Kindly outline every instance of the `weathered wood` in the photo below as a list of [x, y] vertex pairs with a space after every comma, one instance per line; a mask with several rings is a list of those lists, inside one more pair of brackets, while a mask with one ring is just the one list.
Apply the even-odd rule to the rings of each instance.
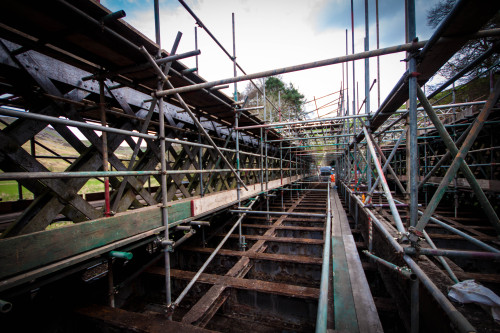
[[[42, 171], [49, 172], [46, 168], [33, 157], [29, 154], [9, 137], [0, 132], [0, 149], [2, 149], [4, 154], [16, 163], [22, 165], [27, 171], [36, 172]], [[62, 199], [62, 200], [72, 204], [76, 208], [88, 217], [94, 219], [102, 215], [86, 202], [71, 189], [68, 189], [64, 182], [62, 180], [54, 179], [39, 180], [43, 183]]]
[[[225, 301], [227, 299], [227, 295], [223, 295], [225, 288], [222, 284], [216, 284], [210, 288], [206, 294], [184, 315], [182, 321], [188, 323], [197, 323], [201, 325], [206, 325], [211, 318]], [[264, 249], [265, 244], [265, 240], [258, 240], [249, 250], [244, 252], [234, 251], [229, 251], [235, 254], [244, 254], [232, 268], [228, 271], [227, 276], [242, 277], [246, 274], [251, 267], [250, 257], [257, 255], [263, 255], [265, 254], [260, 252]], [[280, 216], [274, 223], [275, 226], [281, 225], [285, 217], [286, 216]], [[264, 236], [269, 236], [274, 235], [276, 229], [270, 229], [265, 232]], [[301, 202], [302, 198], [289, 208], [291, 212]], [[217, 253], [221, 254], [222, 249]], [[212, 249], [210, 253], [214, 250]]]
[[207, 333], [212, 331], [187, 324], [169, 320], [163, 315], [156, 315], [138, 313], [110, 307], [95, 304], [88, 307], [76, 309], [77, 314], [96, 320], [101, 321], [106, 324], [122, 330], [146, 333], [177, 333], [182, 332]]
[[242, 227], [248, 228], [265, 229], [274, 228], [277, 230], [281, 230], [302, 231], [316, 231], [323, 232], [325, 228], [319, 227], [311, 227], [291, 226], [277, 226], [258, 224], [242, 224]]
[[[0, 278], [17, 274], [87, 251], [100, 247], [118, 240], [132, 236], [161, 226], [160, 209], [155, 206], [134, 211], [118, 214], [112, 217], [99, 219], [51, 230], [32, 233], [0, 240]], [[186, 201], [170, 205], [168, 209], [170, 223], [190, 217], [190, 202]]]
[[[128, 182], [144, 199], [148, 204], [153, 205], [157, 204], [157, 203], [146, 190], [142, 188], [143, 184], [138, 181], [136, 177], [124, 177]], [[82, 128], [80, 130], [99, 152], [102, 153], [102, 140], [93, 130]], [[113, 152], [118, 146], [109, 147], [111, 145], [108, 143], [108, 158], [111, 165], [119, 171], [126, 171], [127, 169], [120, 160], [116, 156]], [[84, 120], [78, 112], [71, 107], [65, 112], [69, 119], [84, 122]], [[124, 138], [121, 138], [120, 141], [124, 141]]]
[[[247, 251], [245, 252], [222, 249], [218, 251], [218, 255], [224, 256], [247, 257], [251, 259], [293, 263], [306, 264], [312, 264], [321, 265], [322, 261], [322, 258], [318, 257], [295, 255], [291, 255], [277, 254], [257, 252], [251, 252]], [[214, 248], [183, 247], [183, 250], [188, 251], [199, 252], [208, 254], [213, 252]]]
[[[246, 240], [260, 240], [272, 242], [283, 243], [291, 243], [309, 245], [321, 245], [324, 243], [323, 240], [317, 239], [304, 238], [282, 237], [267, 236], [251, 235], [245, 235]], [[238, 238], [239, 235], [234, 234], [229, 236], [231, 238]], [[226, 235], [218, 234], [219, 237], [223, 237]]]
[[[204, 196], [203, 198], [194, 198], [194, 215], [197, 215], [203, 212], [220, 206], [230, 202], [234, 202], [236, 198], [236, 189], [232, 189], [230, 190], [222, 191]], [[249, 185], [247, 186], [249, 190], [247, 191], [243, 189], [241, 193], [242, 199], [247, 199], [252, 197], [256, 195], [261, 192], [261, 186], [259, 182], [255, 184]], [[278, 180], [270, 181], [269, 184], [269, 189], [273, 189], [281, 186], [279, 178]], [[292, 179], [294, 181], [301, 177], [294, 176]], [[290, 181], [287, 179], [282, 181], [286, 184]]]
[[356, 313], [358, 320], [359, 331], [368, 333], [375, 332], [383, 332], [382, 326], [378, 314], [366, 277], [364, 273], [354, 240], [352, 235], [344, 235], [344, 246], [346, 251], [346, 255], [353, 294], [354, 301], [356, 309]]
[[[253, 279], [237, 278], [225, 275], [219, 275], [202, 273], [197, 282], [209, 284], [220, 284], [226, 287], [260, 292], [286, 296], [291, 297], [309, 299], [319, 299], [319, 289], [315, 288], [266, 281]], [[175, 279], [190, 280], [194, 277], [195, 272], [172, 269], [171, 272], [171, 277]], [[147, 272], [159, 275], [165, 275], [164, 267], [154, 266], [147, 269]]]
[[347, 216], [340, 201], [337, 191], [334, 191], [332, 195], [332, 206], [335, 210], [334, 219], [339, 218], [342, 225], [342, 235], [347, 263], [350, 281], [351, 284], [359, 331], [368, 333], [375, 332], [383, 332], [382, 327], [370, 288], [366, 278], [360, 258], [357, 250], [358, 244], [355, 242], [348, 224]]
[[165, 227], [159, 227], [137, 235], [123, 239], [83, 253], [56, 262], [15, 276], [0, 281], [0, 292], [7, 289], [20, 285], [27, 282], [31, 282], [36, 279], [44, 276], [72, 266], [87, 260], [91, 259], [115, 249], [119, 248], [143, 239], [159, 233], [163, 231]]
[[462, 272], [456, 272], [457, 277], [461, 280], [465, 280], [472, 279], [485, 283], [489, 283], [500, 284], [500, 274], [477, 273]]
[[[450, 240], [454, 240], [463, 241], [467, 242], [467, 240], [461, 236], [459, 235], [453, 234], [433, 233], [428, 233], [429, 237], [434, 240], [435, 239]], [[492, 236], [475, 236], [474, 238], [476, 239], [484, 242], [489, 241], [495, 241], [499, 238]]]
[[333, 197], [332, 200], [332, 239], [333, 283], [335, 322], [335, 329], [342, 331], [355, 332], [359, 332], [358, 316], [353, 295], [353, 287], [351, 283], [347, 258], [344, 245], [343, 232], [345, 232], [346, 227], [341, 214], [345, 214], [338, 198]]

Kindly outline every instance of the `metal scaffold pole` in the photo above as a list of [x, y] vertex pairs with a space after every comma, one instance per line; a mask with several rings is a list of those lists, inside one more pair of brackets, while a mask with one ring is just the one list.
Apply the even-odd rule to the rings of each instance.
[[[417, 121], [417, 84], [416, 61], [415, 54], [409, 53], [409, 71], [410, 75], [409, 82], [409, 146], [410, 172], [409, 176], [410, 200], [410, 226], [415, 227], [418, 219], [418, 173], [419, 155], [417, 139], [418, 134], [417, 129], [418, 125]], [[408, 41], [410, 42], [416, 40], [415, 0], [407, 0], [407, 21]]]
[[[369, 59], [365, 57], [365, 114], [370, 114], [370, 72]], [[364, 43], [365, 51], [369, 51], [369, 15], [368, 0], [365, 0], [365, 39]], [[367, 186], [369, 192], [372, 186], [372, 177], [371, 172], [368, 172], [366, 182], [367, 180]], [[371, 170], [371, 159], [377, 157], [371, 155], [367, 149], [367, 160], [368, 170]], [[366, 125], [369, 126], [369, 119], [367, 119]]]
[[[418, 136], [417, 127], [418, 129], [417, 116], [417, 86], [416, 59], [414, 53], [408, 53], [409, 59], [409, 63], [408, 70], [410, 74], [409, 83], [409, 149], [410, 169], [409, 178], [410, 200], [410, 227], [416, 227], [418, 219], [418, 169], [419, 157], [417, 136]], [[419, 333], [419, 283], [417, 279], [411, 285], [411, 312], [410, 333]], [[416, 28], [415, 5], [415, 0], [406, 0], [407, 32], [407, 42], [416, 41]]]
[[[165, 134], [165, 126], [164, 122], [165, 118], [165, 112], [163, 98], [159, 97], [157, 101], [159, 109], [159, 133], [158, 133], [160, 140], [160, 158], [161, 170], [160, 181], [162, 201], [161, 208], [161, 212], [162, 224], [165, 228], [164, 240], [166, 245], [164, 249], [165, 281], [165, 298], [167, 309], [171, 304], [171, 285], [170, 262], [170, 255], [171, 245], [168, 244], [169, 240], [169, 231], [168, 206], [167, 177]], [[158, 53], [159, 57], [161, 50], [160, 19], [159, 6], [159, 0], [154, 0], [155, 25], [156, 41], [159, 46]], [[157, 89], [160, 90], [163, 88], [163, 81], [160, 79], [157, 85]], [[171, 314], [167, 317], [171, 320]]]

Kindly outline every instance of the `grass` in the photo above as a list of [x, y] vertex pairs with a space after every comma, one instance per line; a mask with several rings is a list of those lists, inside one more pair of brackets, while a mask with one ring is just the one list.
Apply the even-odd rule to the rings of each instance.
[[[60, 155], [66, 157], [79, 156], [79, 153], [70, 145], [51, 127], [47, 127], [36, 135], [36, 140]], [[18, 184], [16, 181], [0, 181], [0, 201], [15, 201], [19, 199]], [[59, 172], [66, 171], [70, 164], [60, 159], [39, 158], [36, 160], [43, 165], [48, 170], [52, 172]], [[78, 194], [96, 193], [104, 191], [104, 183], [97, 179], [93, 178], [88, 180], [86, 184], [79, 190]], [[114, 153], [118, 158], [125, 159], [130, 159], [133, 150], [127, 146], [120, 146]], [[37, 144], [35, 150], [37, 156], [51, 156], [54, 154]], [[33, 199], [33, 195], [30, 191], [22, 187], [23, 199]], [[29, 140], [21, 147], [28, 152], [32, 152]], [[1, 117], [2, 120], [9, 124], [16, 119], [9, 117]], [[151, 177], [151, 186], [158, 186], [159, 184], [154, 177]], [[90, 142], [82, 139], [82, 143], [86, 146], [90, 146]], [[0, 122], [0, 130], [4, 129], [5, 125]], [[125, 160], [123, 165], [128, 166], [128, 164]], [[123, 179], [119, 177], [120, 182]]]
[[[0, 201], [15, 201], [19, 199], [18, 184], [16, 181], [0, 181]], [[81, 188], [78, 194], [82, 194], [104, 192], [104, 183], [95, 178], [93, 179], [89, 179], [85, 185]], [[33, 199], [33, 195], [30, 191], [23, 187], [22, 186], [23, 199]], [[158, 181], [153, 177], [151, 177], [151, 186], [159, 186]], [[147, 183], [144, 184], [147, 186]]]
[[[14, 201], [19, 199], [18, 184], [16, 181], [0, 181], [0, 197], [1, 201]], [[23, 198], [26, 199], [33, 199], [33, 194], [29, 191], [26, 188], [22, 187]]]

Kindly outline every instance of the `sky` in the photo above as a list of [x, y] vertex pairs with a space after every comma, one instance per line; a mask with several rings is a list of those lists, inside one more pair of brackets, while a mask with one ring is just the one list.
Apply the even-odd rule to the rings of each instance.
[[[235, 15], [236, 54], [238, 62], [247, 74], [346, 55], [346, 29], [348, 29], [348, 52], [352, 54], [351, 35], [350, 0], [186, 0], [187, 4], [228, 51], [232, 53], [232, 12]], [[187, 52], [195, 49], [194, 27], [196, 22], [177, 0], [160, 0], [160, 21], [162, 49], [170, 50], [178, 31], [183, 34], [177, 53]], [[342, 79], [342, 64], [281, 75], [286, 83], [292, 83], [309, 100], [339, 91]], [[199, 58], [199, 75], [208, 81], [233, 77], [233, 64], [202, 29], [198, 27], [198, 47], [201, 51]], [[405, 43], [404, 0], [379, 0], [380, 48]], [[113, 11], [123, 9], [128, 15], [123, 19], [149, 38], [155, 41], [153, 0], [101, 0], [102, 4]], [[404, 52], [380, 57], [380, 85], [382, 102], [405, 71]], [[365, 23], [365, 0], [354, 0], [354, 53], [364, 51]], [[433, 32], [426, 24], [426, 12], [439, 0], [416, 0], [417, 37], [421, 40], [429, 39]], [[369, 22], [369, 50], [376, 49], [375, 0], [368, 0]], [[356, 80], [359, 86], [359, 105], [365, 97], [364, 60], [356, 61]], [[372, 89], [370, 108], [372, 112], [378, 108], [377, 87], [376, 83]], [[370, 60], [370, 86], [376, 77], [376, 57]], [[352, 65], [349, 65], [349, 92], [352, 102]], [[187, 67], [195, 67], [195, 58], [181, 60]], [[248, 83], [240, 82], [237, 87], [240, 92], [244, 90]], [[222, 91], [231, 96], [234, 89], [233, 85]], [[333, 100], [333, 96], [322, 99], [318, 106]], [[314, 102], [305, 105], [307, 111], [314, 110]], [[327, 114], [333, 108], [325, 108], [319, 115]]]

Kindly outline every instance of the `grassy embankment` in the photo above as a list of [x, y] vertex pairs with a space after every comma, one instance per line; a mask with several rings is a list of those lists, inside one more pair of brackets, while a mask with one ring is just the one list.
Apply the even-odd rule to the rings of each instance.
[[[36, 141], [47, 147], [61, 156], [70, 157], [76, 157], [80, 155], [51, 127], [48, 127], [35, 136]], [[0, 181], [0, 201], [14, 201], [19, 199], [18, 183], [14, 180], [10, 181]], [[62, 159], [44, 158], [36, 158], [44, 167], [53, 172], [59, 172], [64, 171], [68, 168], [70, 164]], [[104, 186], [102, 182], [95, 178], [89, 179], [85, 186], [80, 189], [79, 194], [102, 192], [104, 191]], [[133, 151], [128, 147], [124, 147], [120, 146], [115, 153], [118, 158], [126, 159], [131, 157]], [[36, 156], [53, 156], [53, 154], [39, 145], [35, 145]], [[33, 195], [30, 191], [22, 187], [23, 199], [33, 199]], [[26, 142], [22, 147], [29, 152], [31, 151], [30, 142]], [[7, 117], [0, 118], [7, 123], [10, 123], [15, 119]], [[158, 182], [154, 178], [150, 178], [152, 186], [157, 186]], [[81, 141], [87, 146], [91, 146], [87, 140]], [[0, 122], [0, 130], [6, 126]], [[73, 161], [74, 159], [68, 160]]]

